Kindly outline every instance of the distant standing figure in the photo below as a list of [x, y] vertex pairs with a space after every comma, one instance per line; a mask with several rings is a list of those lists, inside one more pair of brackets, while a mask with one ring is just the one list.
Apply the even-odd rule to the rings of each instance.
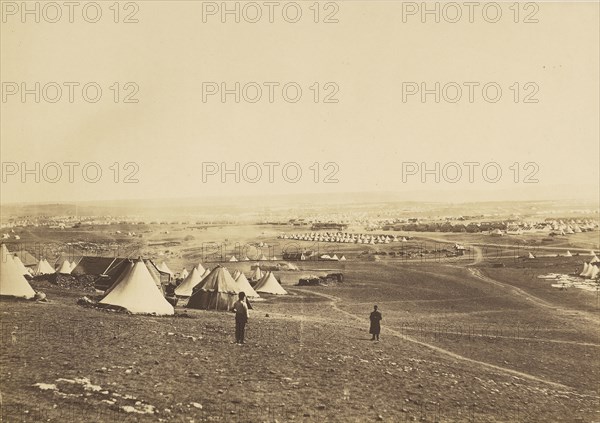
[[371, 340], [375, 340], [379, 341], [380, 327], [380, 322], [382, 319], [382, 315], [378, 310], [378, 306], [376, 305], [374, 306], [374, 310], [370, 315], [370, 329], [369, 333], [373, 335], [372, 336]]
[[236, 324], [235, 335], [237, 344], [244, 344], [245, 326], [248, 320], [248, 307], [246, 303], [245, 296], [245, 292], [240, 292], [238, 296], [239, 300], [234, 303], [233, 307], [233, 311], [236, 314], [235, 319]]

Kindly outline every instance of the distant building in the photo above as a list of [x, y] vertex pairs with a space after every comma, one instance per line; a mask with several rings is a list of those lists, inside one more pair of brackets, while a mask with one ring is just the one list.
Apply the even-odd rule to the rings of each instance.
[[283, 259], [285, 260], [296, 261], [305, 261], [306, 259], [306, 255], [305, 257], [304, 253], [285, 253], [284, 251], [283, 255]]
[[326, 230], [331, 229], [335, 230], [342, 231], [346, 230], [348, 228], [348, 224], [339, 223], [335, 223], [331, 222], [332, 223], [313, 223], [312, 227], [310, 228], [313, 230]]

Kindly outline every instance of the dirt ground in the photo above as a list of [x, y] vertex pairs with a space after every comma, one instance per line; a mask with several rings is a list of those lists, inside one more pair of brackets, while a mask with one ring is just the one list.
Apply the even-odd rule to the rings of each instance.
[[[0, 359], [1, 367], [2, 421], [103, 422], [163, 421], [168, 422], [362, 422], [366, 421], [487, 422], [591, 422], [600, 420], [598, 382], [600, 375], [598, 294], [576, 290], [558, 291], [536, 275], [553, 271], [571, 271], [580, 265], [581, 257], [547, 259], [543, 262], [501, 259], [505, 267], [495, 269], [486, 258], [472, 262], [418, 263], [392, 261], [335, 263], [327, 266], [344, 270], [345, 283], [326, 287], [293, 287], [297, 276], [310, 270], [280, 274], [290, 296], [270, 297], [255, 303], [247, 329], [247, 343], [241, 347], [233, 343], [234, 320], [230, 313], [177, 309], [177, 317], [135, 316], [80, 307], [75, 300], [84, 293], [43, 284], [49, 303], [1, 300], [2, 345]], [[368, 315], [376, 303], [383, 314], [381, 342], [370, 342]]]

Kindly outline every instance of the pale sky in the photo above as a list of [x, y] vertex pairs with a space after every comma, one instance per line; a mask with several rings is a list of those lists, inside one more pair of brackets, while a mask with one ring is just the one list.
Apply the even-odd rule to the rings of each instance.
[[[66, 7], [59, 23], [45, 22], [56, 12], [46, 9], [38, 23], [3, 4], [1, 36], [1, 153], [3, 165], [2, 202], [189, 197], [307, 192], [410, 191], [455, 191], [458, 201], [463, 190], [487, 190], [509, 198], [512, 190], [557, 190], [557, 195], [579, 194], [583, 186], [597, 198], [599, 181], [599, 3], [538, 3], [539, 11], [521, 9], [517, 24], [509, 3], [502, 3], [502, 16], [497, 23], [487, 23], [480, 9], [475, 11], [474, 22], [469, 24], [466, 7], [459, 23], [434, 22], [434, 16], [405, 15], [401, 2], [379, 1], [336, 2], [338, 10], [321, 2], [319, 20], [334, 12], [339, 23], [314, 23], [313, 1], [301, 2], [302, 16], [298, 23], [286, 23], [278, 6], [270, 24], [266, 6], [258, 23], [222, 21], [220, 15], [202, 17], [202, 1], [137, 1], [136, 23], [113, 23], [112, 2], [101, 1], [103, 17], [95, 24], [85, 22], [78, 8], [70, 24]], [[268, 182], [268, 167], [262, 165], [263, 177], [258, 183], [221, 181], [219, 174], [202, 179], [203, 162], [235, 164], [277, 162], [274, 184]], [[430, 168], [450, 162], [460, 163], [463, 175], [459, 183], [435, 182], [432, 175], [423, 184], [418, 173], [402, 180], [403, 162], [427, 163]], [[73, 183], [68, 183], [68, 167], [61, 165], [64, 174], [57, 183], [35, 182], [32, 174], [22, 183], [19, 164], [78, 162]], [[213, 95], [203, 102], [203, 82], [225, 82], [229, 88], [254, 82], [263, 87], [263, 97], [256, 103]], [[433, 93], [422, 102], [419, 94], [402, 99], [403, 82], [434, 88], [437, 81], [450, 97], [457, 83], [464, 92], [460, 102], [433, 101]], [[62, 99], [55, 103], [9, 93], [24, 82], [29, 88], [54, 82], [62, 86]], [[80, 87], [89, 82], [99, 83], [103, 95], [96, 104], [84, 101]], [[97, 184], [84, 181], [80, 167], [95, 161], [104, 173]], [[297, 103], [285, 102], [280, 88], [289, 81], [300, 85], [303, 94]], [[498, 183], [485, 182], [480, 167], [489, 162], [498, 163], [503, 173]], [[483, 100], [481, 86], [491, 82], [502, 88], [502, 96], [496, 104]], [[303, 172], [297, 183], [286, 181], [280, 172], [283, 164], [296, 162]], [[121, 181], [134, 167], [122, 170], [125, 163], [137, 162], [139, 183], [126, 184]], [[138, 85], [137, 103], [122, 103], [128, 81]], [[324, 176], [335, 168], [322, 169], [326, 162], [336, 162], [338, 183], [323, 183]], [[337, 85], [336, 103], [323, 103], [323, 97], [334, 89], [328, 83]], [[73, 103], [69, 103], [66, 82], [78, 82]], [[279, 83], [273, 103], [269, 104], [267, 82]], [[465, 162], [480, 162], [470, 184]], [[470, 104], [466, 82], [480, 83]], [[120, 82], [121, 102], [114, 103], [112, 85]], [[533, 171], [539, 183], [524, 186], [523, 178]], [[320, 83], [320, 103], [313, 102], [314, 82]], [[112, 164], [120, 163], [119, 183], [115, 183]], [[321, 168], [317, 184], [311, 166], [317, 161]], [[512, 166], [516, 161], [521, 167], [517, 184]], [[522, 23], [531, 12], [538, 23]], [[119, 21], [135, 10], [120, 10]], [[528, 93], [538, 103], [523, 103]], [[520, 102], [513, 102], [517, 82]], [[55, 176], [53, 168], [46, 166], [50, 180]], [[54, 96], [54, 87], [48, 86], [46, 96]], [[247, 86], [247, 96], [254, 96], [253, 86]], [[292, 179], [297, 175], [292, 167], [287, 176]], [[530, 161], [537, 165], [522, 169]]]

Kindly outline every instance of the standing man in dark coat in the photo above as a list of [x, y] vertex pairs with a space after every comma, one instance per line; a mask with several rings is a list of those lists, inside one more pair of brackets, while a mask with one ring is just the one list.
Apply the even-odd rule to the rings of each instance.
[[239, 300], [234, 303], [232, 311], [236, 314], [235, 318], [236, 328], [235, 332], [236, 340], [236, 344], [244, 344], [245, 330], [245, 326], [248, 320], [248, 305], [247, 305], [244, 292], [240, 292], [238, 296]]
[[374, 306], [374, 310], [370, 315], [370, 329], [369, 333], [373, 335], [372, 336], [371, 341], [375, 340], [379, 341], [380, 327], [380, 322], [382, 319], [382, 315], [378, 310], [378, 306], [376, 305]]

